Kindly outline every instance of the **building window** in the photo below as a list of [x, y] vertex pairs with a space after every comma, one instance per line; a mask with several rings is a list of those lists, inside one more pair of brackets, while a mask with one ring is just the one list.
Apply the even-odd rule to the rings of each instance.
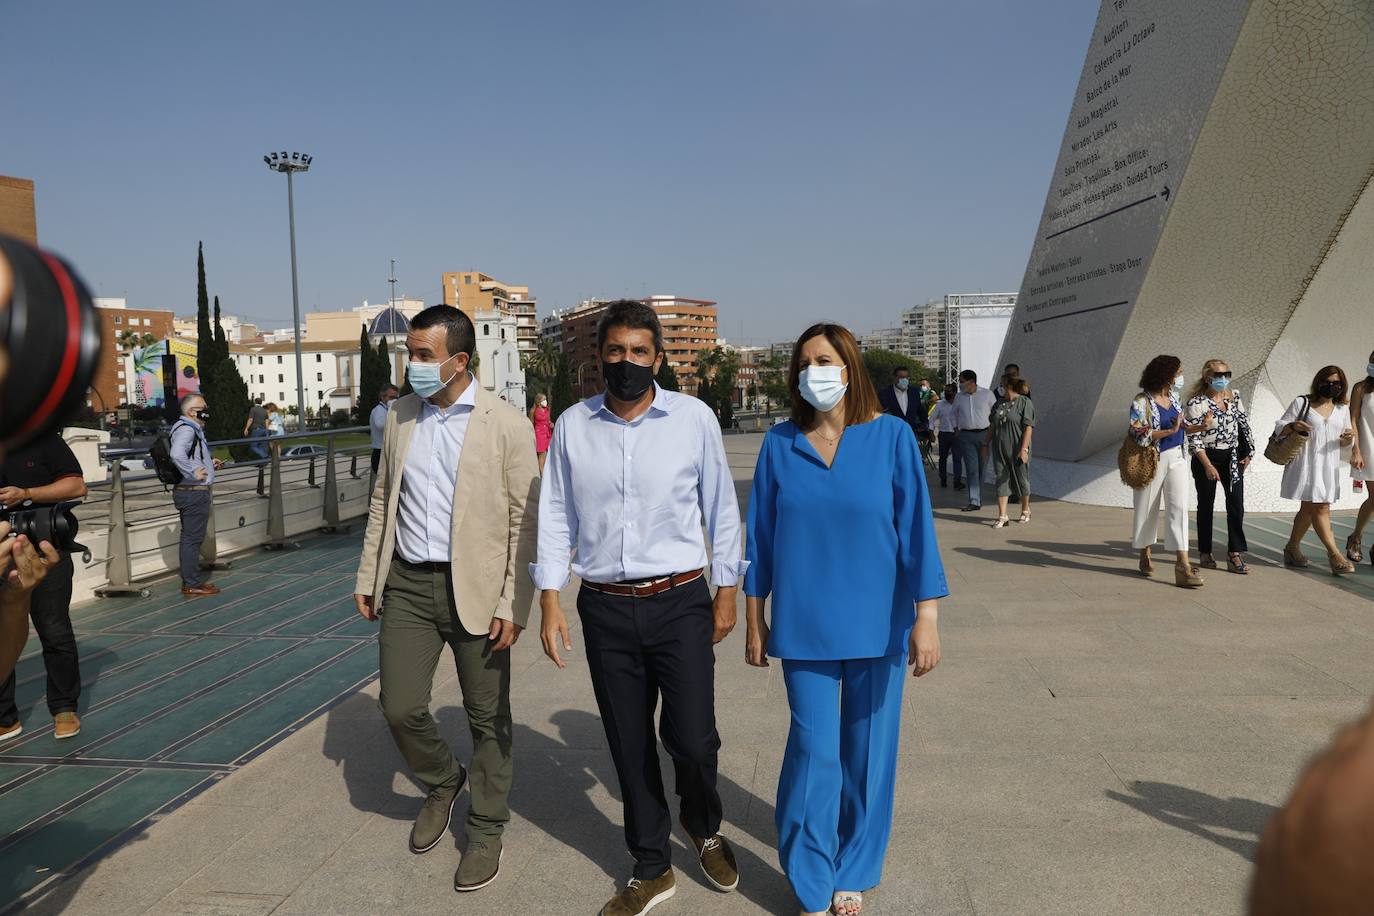
[[324, 401], [324, 391], [321, 390], [317, 392], [317, 399], [322, 402]]
[[284, 374], [278, 374], [278, 379], [279, 383], [284, 383]]
[[323, 380], [323, 373], [318, 371], [317, 376], [317, 382], [322, 382]]
[[464, 278], [464, 283], [470, 285], [472, 282], [472, 276], [467, 274]]
[[283, 363], [283, 358], [281, 355], [277, 355], [276, 360], [279, 365]]
[[122, 316], [113, 316], [113, 322], [116, 326], [122, 324]]
[[317, 353], [316, 356], [316, 361], [317, 363], [322, 362], [322, 354]]
[[282, 401], [285, 401], [285, 393], [280, 391], [279, 390], [279, 395], [278, 399]]
[[490, 333], [489, 325], [484, 323], [482, 333], [483, 337], [489, 337]]

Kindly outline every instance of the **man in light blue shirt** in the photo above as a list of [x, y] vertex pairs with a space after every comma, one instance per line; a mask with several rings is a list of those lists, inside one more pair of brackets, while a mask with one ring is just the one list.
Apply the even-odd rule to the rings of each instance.
[[[670, 860], [671, 820], [659, 770], [653, 713], [661, 697], [663, 742], [674, 762], [681, 823], [711, 885], [727, 893], [739, 884], [732, 848], [719, 833], [723, 807], [716, 789], [719, 740], [714, 717], [714, 646], [735, 627], [737, 585], [747, 565], [741, 558], [741, 527], [736, 494], [717, 419], [702, 400], [657, 388], [653, 380], [665, 357], [657, 314], [644, 303], [624, 300], [609, 304], [598, 329], [598, 349], [606, 393], [569, 408], [559, 417], [549, 451], [539, 505], [538, 560], [530, 568], [542, 609], [541, 637], [546, 654], [562, 669], [559, 647], [572, 651], [559, 593], [569, 579], [569, 563], [583, 583], [576, 603], [586, 643], [588, 667], [622, 790], [627, 844], [635, 861], [633, 879], [601, 911], [604, 916], [637, 916], [673, 894], [675, 882]], [[708, 561], [702, 521], [711, 535], [714, 559]]]
[[371, 411], [369, 418], [371, 445], [371, 465], [372, 473], [376, 475], [381, 456], [386, 419], [389, 412], [391, 402], [399, 396], [399, 389], [394, 385], [388, 384], [381, 389], [378, 402]]
[[222, 462], [212, 456], [202, 427], [210, 415], [204, 398], [198, 394], [188, 394], [181, 400], [181, 415], [170, 431], [170, 454], [183, 480], [173, 488], [173, 500], [181, 519], [179, 557], [183, 596], [192, 597], [208, 596], [220, 593], [219, 587], [205, 581], [200, 565], [200, 553], [213, 507], [210, 487]]

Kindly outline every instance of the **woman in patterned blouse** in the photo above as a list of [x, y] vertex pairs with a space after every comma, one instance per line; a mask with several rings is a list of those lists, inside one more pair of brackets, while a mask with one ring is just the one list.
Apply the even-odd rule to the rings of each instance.
[[[1233, 573], [1248, 574], [1248, 568], [1243, 555], [1248, 547], [1243, 527], [1244, 507], [1244, 476], [1255, 450], [1254, 440], [1240, 393], [1231, 388], [1232, 372], [1226, 361], [1213, 359], [1205, 364], [1200, 378], [1188, 394], [1187, 417], [1195, 430], [1187, 436], [1187, 448], [1192, 457], [1191, 469], [1198, 493], [1198, 543], [1201, 565], [1205, 568], [1218, 568], [1213, 553], [1213, 513], [1216, 490], [1219, 483], [1224, 493], [1228, 535], [1228, 569]], [[1203, 417], [1213, 420], [1210, 426], [1202, 425]]]

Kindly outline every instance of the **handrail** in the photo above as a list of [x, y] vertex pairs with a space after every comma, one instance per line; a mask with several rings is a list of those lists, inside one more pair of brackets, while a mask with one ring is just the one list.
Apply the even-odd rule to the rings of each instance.
[[[208, 441], [210, 448], [242, 444], [249, 445], [262, 443], [264, 439], [277, 442], [352, 434], [370, 434], [370, 426], [358, 426], [354, 427], [342, 427], [323, 430], [298, 432], [264, 437], [250, 437]], [[105, 448], [101, 455], [106, 458], [132, 457], [149, 454], [149, 448]]]

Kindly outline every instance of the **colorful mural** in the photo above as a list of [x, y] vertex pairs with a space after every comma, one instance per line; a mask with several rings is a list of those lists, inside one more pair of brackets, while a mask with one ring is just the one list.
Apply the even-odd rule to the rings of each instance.
[[133, 352], [133, 364], [134, 380], [132, 403], [141, 406], [164, 407], [164, 391], [162, 379], [162, 356], [170, 351], [176, 362], [177, 398], [200, 391], [200, 384], [197, 362], [197, 342], [171, 338]]

